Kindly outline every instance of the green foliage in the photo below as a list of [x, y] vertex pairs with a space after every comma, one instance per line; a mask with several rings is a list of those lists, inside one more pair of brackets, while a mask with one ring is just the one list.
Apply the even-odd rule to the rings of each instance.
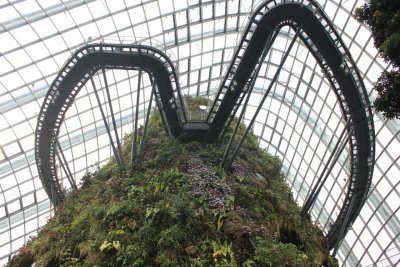
[[160, 233], [160, 238], [157, 245], [161, 248], [164, 249], [177, 249], [181, 248], [181, 243], [184, 239], [183, 232], [181, 229], [181, 225], [174, 225], [161, 232]]
[[6, 266], [11, 266], [26, 267], [30, 267], [33, 263], [33, 257], [31, 247], [30, 249], [30, 244], [26, 245], [25, 247], [25, 245], [18, 249], [17, 254], [10, 260]]
[[360, 7], [356, 8], [355, 12], [355, 16], [358, 21], [366, 23], [371, 28], [375, 46], [382, 54], [383, 58], [387, 61], [393, 63], [396, 67], [400, 67], [399, 35], [400, 15], [400, 2], [393, 0], [386, 1], [378, 0], [372, 0]]
[[212, 255], [215, 263], [215, 266], [237, 266], [235, 259], [234, 253], [232, 249], [232, 244], [230, 243], [228, 244], [226, 240], [223, 243], [219, 240], [215, 241], [213, 240], [209, 243], [211, 243], [212, 251], [213, 251]]
[[108, 242], [107, 240], [103, 242], [99, 249], [100, 249], [100, 252], [103, 252], [113, 250], [118, 251], [120, 249], [121, 245], [122, 244], [118, 241], [116, 241]]
[[[387, 119], [391, 119], [396, 118], [400, 119], [400, 71], [384, 71], [375, 83], [374, 88], [378, 94], [378, 96], [374, 102], [374, 107], [377, 111], [382, 112]], [[398, 49], [400, 50], [400, 46]]]
[[68, 250], [63, 253], [62, 254], [60, 261], [60, 267], [78, 267], [82, 266], [82, 263], [80, 259], [71, 256], [71, 252], [72, 251]]
[[400, 43], [400, 2], [394, 0], [388, 1], [372, 0], [360, 7], [356, 8], [355, 13], [356, 19], [360, 22], [366, 23], [371, 29], [374, 40], [374, 44], [386, 62], [391, 63], [394, 68], [390, 71], [384, 71], [379, 78], [374, 84], [374, 89], [379, 93], [374, 103], [375, 109], [383, 114], [387, 119], [400, 118]]
[[314, 266], [318, 266], [319, 262], [315, 263], [310, 262], [308, 257], [305, 253], [300, 250], [293, 244], [287, 244], [280, 242], [273, 238], [263, 239], [257, 237], [257, 240], [254, 259], [257, 265], [262, 266], [280, 266], [297, 267]]
[[[279, 159], [271, 156], [257, 147], [257, 140], [253, 134], [245, 143], [242, 154], [229, 173], [217, 166], [223, 154], [224, 143], [210, 144], [195, 142], [183, 144], [164, 136], [159, 116], [156, 112], [149, 122], [149, 137], [142, 164], [128, 167], [121, 171], [113, 160], [94, 173], [86, 173], [84, 185], [78, 191], [67, 196], [66, 200], [56, 209], [55, 215], [26, 248], [34, 266], [226, 266], [314, 266], [328, 256], [327, 242], [319, 229], [308, 220], [301, 217], [299, 209], [293, 200], [290, 189], [284, 182]], [[10, 263], [23, 258], [18, 253]], [[262, 174], [264, 178], [255, 176], [255, 172]], [[25, 265], [9, 264], [9, 266], [21, 266]]]
[[147, 225], [151, 225], [153, 221], [155, 216], [160, 210], [159, 208], [147, 208], [146, 211], [145, 216]]
[[200, 120], [205, 120], [207, 116], [207, 110], [202, 107], [208, 107], [210, 104], [210, 100], [204, 97], [198, 96], [185, 96], [184, 101], [186, 104], [186, 109], [187, 115], [189, 120], [193, 121]]
[[338, 260], [334, 257], [330, 255], [328, 255], [326, 259], [326, 262], [329, 267], [339, 267], [339, 265]]

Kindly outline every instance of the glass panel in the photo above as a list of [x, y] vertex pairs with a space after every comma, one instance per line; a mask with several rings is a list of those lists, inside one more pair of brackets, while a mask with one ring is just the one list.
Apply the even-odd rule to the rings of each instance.
[[37, 34], [33, 31], [31, 26], [29, 25], [25, 25], [23, 26], [18, 28], [10, 32], [18, 42], [19, 43], [22, 45], [24, 45], [31, 42], [36, 41], [38, 38]]
[[29, 15], [39, 10], [40, 10], [40, 8], [38, 4], [34, 1], [23, 1], [25, 2], [15, 4], [14, 6], [18, 12], [22, 15], [26, 17], [29, 17]]
[[148, 4], [147, 4], [142, 8], [144, 8], [147, 19], [147, 20], [151, 20], [152, 19], [160, 16], [159, 9], [157, 2], [153, 2]]
[[14, 7], [10, 6], [8, 6], [0, 9], [0, 22], [3, 23], [11, 20], [15, 18], [19, 18], [20, 16], [17, 11], [16, 11]]
[[12, 67], [4, 57], [1, 57], [0, 60], [0, 75], [1, 75], [12, 70]]
[[[160, 10], [162, 14], [166, 14], [171, 12], [173, 11], [174, 3], [176, 3], [176, 1], [173, 2], [172, 0], [165, 0], [161, 1], [158, 1], [159, 7], [160, 5]], [[184, 1], [180, 1], [178, 2], [182, 2]]]
[[47, 36], [53, 35], [53, 34], [57, 33], [57, 30], [50, 19], [49, 18], [45, 18], [45, 19], [40, 20], [31, 24], [35, 31], [39, 36], [40, 38], [44, 38]]
[[74, 21], [69, 12], [64, 12], [62, 13], [61, 13], [51, 16], [51, 19], [55, 25], [59, 32], [60, 32], [74, 26], [75, 25]]
[[[14, 229], [0, 233], [0, 257], [7, 255], [22, 244], [26, 235], [48, 220], [50, 206], [43, 188], [34, 193], [35, 188], [42, 188], [37, 172], [34, 157], [34, 134], [39, 110], [47, 90], [60, 68], [76, 49], [87, 42], [105, 41], [131, 43], [136, 40], [166, 46], [179, 64], [179, 80], [185, 93], [206, 94], [208, 89], [217, 90], [235, 49], [235, 45], [251, 14], [236, 16], [239, 11], [244, 13], [257, 6], [260, 1], [165, 0], [161, 1], [89, 1], [4, 1], [0, 5], [0, 22], [4, 29], [0, 36], [0, 174], [2, 190], [6, 190], [6, 199], [0, 196], [0, 218], [6, 216], [6, 205], [15, 215], [12, 219]], [[315, 59], [300, 41], [292, 50], [279, 77], [279, 81], [268, 98], [254, 128], [263, 138], [259, 145], [282, 158], [291, 183], [299, 202], [303, 201], [312, 181], [322, 170], [343, 127], [343, 119], [339, 104], [328, 80], [323, 76]], [[347, 235], [345, 241], [338, 254], [343, 261], [347, 256], [347, 263], [363, 265], [395, 265], [397, 258], [389, 260], [383, 258], [399, 254], [398, 248], [393, 245], [383, 256], [380, 263], [374, 262], [391, 241], [399, 215], [392, 210], [400, 200], [398, 186], [400, 140], [399, 135], [400, 123], [394, 121], [386, 122], [378, 114], [374, 118], [376, 134], [376, 161], [373, 185], [375, 189], [370, 195], [368, 209], [364, 209], [354, 227], [358, 229]], [[62, 141], [71, 148], [66, 151], [75, 172], [84, 172], [86, 159], [105, 163], [112, 153], [110, 147], [97, 148], [98, 143], [108, 143], [108, 136], [104, 132], [94, 135], [103, 123], [92, 92], [88, 97], [77, 96], [76, 102], [70, 110], [71, 118], [67, 119], [68, 133], [63, 133]], [[386, 66], [385, 61], [378, 57], [368, 28], [357, 23], [352, 14], [355, 7], [362, 4], [352, 1], [319, 1], [327, 15], [334, 19], [335, 27], [349, 46], [352, 57], [356, 60], [367, 88], [373, 99], [377, 94], [371, 91], [374, 82]], [[347, 147], [325, 184], [324, 194], [313, 212], [325, 226], [335, 219], [344, 199], [350, 163], [348, 158], [349, 148]], [[280, 33], [262, 67], [246, 116], [247, 123], [275, 73], [292, 31], [285, 27]], [[130, 116], [131, 103], [129, 82], [135, 83], [135, 79], [119, 71], [110, 71], [110, 88], [115, 91], [112, 95], [118, 117]], [[371, 223], [386, 224], [385, 229], [379, 234]], [[131, 132], [131, 126], [126, 125], [121, 128], [121, 132]], [[22, 214], [28, 214], [30, 219], [24, 224]], [[80, 94], [90, 92], [91, 88], [85, 88]], [[40, 203], [34, 203], [35, 193]], [[140, 102], [148, 100], [148, 93]], [[77, 106], [83, 106], [85, 110], [78, 110]], [[83, 142], [84, 137], [93, 140]], [[377, 241], [368, 247], [371, 240]], [[11, 161], [5, 156], [14, 157]], [[378, 209], [381, 202], [386, 202]]]
[[109, 14], [108, 9], [108, 7], [101, 1], [96, 1], [94, 2], [88, 3], [87, 5], [91, 13], [95, 19], [107, 15], [105, 14]]

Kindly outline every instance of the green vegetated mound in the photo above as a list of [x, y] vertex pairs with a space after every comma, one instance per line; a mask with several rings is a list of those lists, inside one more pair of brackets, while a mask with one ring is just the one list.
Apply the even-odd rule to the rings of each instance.
[[[218, 167], [227, 139], [219, 143], [181, 143], [166, 136], [158, 113], [153, 112], [149, 124], [145, 151], [141, 162], [121, 170], [113, 160], [94, 173], [86, 173], [80, 190], [69, 194], [64, 202], [56, 209], [55, 214], [33, 239], [14, 256], [7, 266], [30, 266], [34, 261], [36, 266], [322, 266], [337, 266], [336, 260], [328, 255], [327, 241], [320, 229], [308, 219], [302, 217], [281, 172], [281, 163], [278, 158], [269, 155], [258, 147], [256, 137], [251, 134], [245, 142], [238, 158], [229, 173]], [[124, 139], [123, 154], [127, 163], [130, 159], [131, 135]], [[240, 131], [245, 130], [242, 124]]]

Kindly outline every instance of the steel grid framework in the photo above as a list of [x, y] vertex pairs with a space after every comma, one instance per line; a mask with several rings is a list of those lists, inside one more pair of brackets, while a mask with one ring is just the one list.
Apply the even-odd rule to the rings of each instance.
[[[62, 4], [55, 1], [16, 1], [0, 5], [0, 47], [2, 67], [0, 71], [0, 133], [1, 137], [0, 170], [0, 183], [3, 199], [0, 203], [1, 225], [1, 256], [3, 261], [11, 251], [15, 251], [49, 216], [51, 207], [37, 176], [33, 153], [33, 135], [40, 106], [51, 82], [71, 52], [88, 42], [111, 41], [121, 43], [146, 42], [170, 55], [180, 74], [179, 80], [183, 94], [213, 95], [218, 87], [219, 80], [229, 64], [242, 23], [257, 4], [250, 1], [153, 1], [108, 3], [97, 1], [67, 1]], [[294, 46], [274, 86], [253, 126], [263, 147], [282, 158], [295, 196], [300, 205], [304, 202], [317, 174], [322, 172], [320, 162], [328, 159], [343, 128], [339, 104], [329, 88], [330, 83], [305, 45], [299, 41]], [[375, 115], [376, 141], [375, 170], [370, 191], [360, 214], [347, 234], [338, 252], [339, 259], [347, 266], [394, 265], [398, 262], [399, 197], [399, 125], [397, 121], [385, 122], [379, 115]], [[80, 109], [74, 103], [60, 133], [60, 142], [74, 177], [79, 175], [87, 165], [101, 163], [107, 160], [102, 154], [113, 154], [109, 145], [100, 145], [100, 151], [92, 151], [92, 143], [102, 144], [107, 135], [101, 118], [96, 117], [98, 106], [89, 90], [83, 88], [76, 101], [87, 104]], [[352, 55], [369, 92], [378, 74], [386, 67], [378, 57], [367, 29], [354, 21], [350, 14], [361, 1], [318, 1], [329, 17]], [[342, 180], [348, 173], [348, 149], [337, 159], [344, 170], [333, 169], [341, 179], [330, 177], [322, 189], [324, 198], [318, 198], [311, 210], [313, 218], [320, 221], [323, 228], [328, 229], [344, 198], [342, 192], [346, 191], [348, 180]], [[248, 123], [251, 119], [251, 109], [256, 108], [272, 78], [270, 72], [279, 66], [281, 54], [294, 34], [289, 30], [284, 29], [278, 33], [277, 41], [262, 66], [243, 118]], [[121, 134], [132, 130], [132, 118], [127, 113], [123, 103], [132, 94], [122, 93], [110, 97], [118, 103], [116, 123]], [[130, 72], [123, 78], [120, 71], [106, 71], [110, 75], [109, 86], [123, 88], [122, 84], [137, 82], [137, 72]], [[145, 115], [144, 109], [150, 98], [151, 82], [147, 78], [142, 82], [147, 89], [141, 94], [139, 119]], [[80, 130], [71, 127], [73, 120]]]

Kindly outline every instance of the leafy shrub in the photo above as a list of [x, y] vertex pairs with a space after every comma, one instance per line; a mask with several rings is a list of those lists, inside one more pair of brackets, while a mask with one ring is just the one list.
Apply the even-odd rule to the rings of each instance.
[[[26, 260], [30, 263], [35, 262], [35, 266], [219, 266], [310, 266], [321, 265], [323, 261], [335, 262], [328, 255], [327, 241], [320, 231], [309, 219], [300, 217], [300, 209], [296, 206], [289, 188], [283, 180], [280, 160], [259, 149], [254, 135], [250, 134], [243, 147], [240, 157], [229, 172], [219, 167], [226, 139], [214, 144], [194, 142], [183, 144], [169, 138], [163, 133], [159, 115], [155, 114], [149, 122], [149, 141], [141, 163], [120, 170], [113, 159], [97, 172], [85, 174], [84, 185], [77, 192], [71, 193], [55, 211], [55, 215], [32, 242], [25, 247], [29, 253], [19, 253], [10, 261], [9, 266], [24, 266], [16, 264]], [[130, 151], [124, 147], [122, 151]]]

